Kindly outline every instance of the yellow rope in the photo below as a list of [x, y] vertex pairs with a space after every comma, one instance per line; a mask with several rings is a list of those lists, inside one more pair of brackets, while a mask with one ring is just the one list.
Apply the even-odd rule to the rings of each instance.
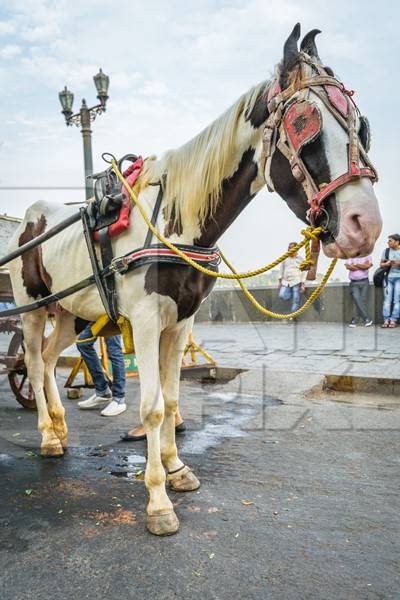
[[[254, 307], [262, 314], [269, 317], [279, 319], [289, 319], [297, 317], [307, 310], [310, 305], [316, 300], [323, 290], [337, 262], [337, 259], [333, 259], [330, 264], [326, 273], [320, 283], [301, 307], [296, 311], [289, 313], [280, 313], [274, 312], [264, 307], [257, 301], [252, 293], [248, 289], [239, 278], [238, 282], [244, 293]], [[222, 259], [234, 274], [235, 272], [234, 267], [229, 262], [221, 251], [220, 253]]]
[[261, 306], [240, 280], [246, 278], [253, 277], [272, 269], [305, 246], [306, 259], [300, 265], [301, 270], [305, 270], [310, 267], [313, 263], [311, 256], [310, 244], [311, 240], [317, 240], [322, 231], [321, 227], [314, 228], [310, 227], [301, 231], [304, 239], [287, 251], [277, 259], [261, 268], [243, 273], [237, 273], [233, 267], [222, 253], [220, 253], [222, 259], [232, 272], [232, 274], [222, 273], [210, 270], [193, 260], [162, 235], [152, 223], [147, 214], [137, 195], [123, 176], [118, 167], [117, 163], [113, 159], [112, 166], [117, 176], [121, 182], [129, 192], [132, 202], [136, 205], [146, 224], [155, 237], [162, 243], [191, 266], [202, 273], [211, 277], [238, 281], [239, 284], [247, 297], [256, 308], [265, 315], [275, 318], [288, 319], [297, 316], [306, 310], [320, 294], [325, 286], [336, 264], [337, 260], [333, 259], [324, 277], [319, 285], [310, 296], [302, 307], [293, 313], [285, 314], [275, 313]]

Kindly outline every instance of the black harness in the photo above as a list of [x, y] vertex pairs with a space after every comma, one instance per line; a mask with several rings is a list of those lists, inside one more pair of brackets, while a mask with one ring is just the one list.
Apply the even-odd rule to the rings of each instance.
[[[156, 263], [164, 263], [188, 266], [183, 259], [163, 244], [157, 243], [152, 244], [153, 234], [149, 228], [143, 247], [132, 251], [121, 257], [114, 258], [111, 239], [108, 232], [108, 227], [117, 221], [124, 199], [121, 185], [110, 168], [93, 176], [95, 200], [87, 206], [80, 208], [79, 212], [16, 250], [0, 260], [0, 266], [8, 263], [12, 260], [49, 239], [79, 220], [81, 221], [93, 274], [70, 287], [29, 304], [1, 311], [0, 318], [29, 312], [47, 306], [90, 286], [96, 284], [104, 308], [111, 321], [116, 322], [119, 315], [116, 288], [116, 274], [124, 274], [140, 267]], [[191, 245], [175, 244], [175, 246], [197, 262], [208, 268], [216, 269], [221, 260], [218, 247], [207, 248]], [[152, 214], [151, 222], [154, 227], [159, 215], [163, 197], [163, 184], [159, 182], [159, 190]], [[101, 260], [101, 265], [96, 254], [94, 235], [95, 230], [99, 232], [99, 241]], [[126, 159], [133, 162], [138, 158], [134, 155], [126, 155], [118, 163], [119, 168]]]

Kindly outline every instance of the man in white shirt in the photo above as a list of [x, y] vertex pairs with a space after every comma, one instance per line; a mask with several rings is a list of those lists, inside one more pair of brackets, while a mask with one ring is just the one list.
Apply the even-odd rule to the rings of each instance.
[[[279, 297], [284, 300], [292, 300], [291, 312], [295, 312], [300, 306], [300, 295], [304, 292], [307, 273], [306, 271], [300, 271], [300, 265], [303, 260], [296, 252], [282, 262], [280, 266], [279, 287]], [[297, 245], [295, 242], [291, 242], [288, 247], [289, 250]]]

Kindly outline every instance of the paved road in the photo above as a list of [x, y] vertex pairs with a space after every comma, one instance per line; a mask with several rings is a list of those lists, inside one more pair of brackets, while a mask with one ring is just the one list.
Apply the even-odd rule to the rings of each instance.
[[377, 326], [369, 327], [360, 326], [354, 329], [344, 325], [325, 323], [274, 323], [197, 324], [195, 330], [197, 341], [203, 342], [212, 355], [220, 362], [226, 364], [238, 364], [252, 368], [264, 366], [268, 369], [339, 374], [350, 374], [364, 376], [380, 376], [400, 378], [400, 329], [387, 330]]
[[[370, 347], [376, 335], [368, 330], [351, 331], [352, 342], [338, 347], [342, 332], [337, 326], [298, 328], [279, 324], [261, 326], [203, 326], [197, 328], [196, 339], [207, 340], [207, 347], [222, 363], [253, 367], [227, 385], [182, 382], [182, 405], [189, 432], [179, 439], [180, 452], [203, 482], [199, 492], [184, 495], [170, 494], [182, 525], [179, 534], [170, 538], [158, 539], [146, 533], [144, 525], [145, 487], [137, 473], [143, 469], [146, 451], [145, 442], [127, 445], [118, 442], [118, 435], [138, 419], [138, 382], [128, 381], [129, 412], [115, 419], [104, 419], [95, 412], [79, 412], [75, 401], [65, 400], [72, 447], [63, 459], [40, 459], [34, 414], [19, 408], [9, 393], [5, 380], [0, 378], [0, 565], [1, 600], [107, 598], [188, 598], [222, 599], [234, 598], [311, 599], [398, 599], [399, 541], [398, 481], [400, 448], [399, 401], [395, 398], [384, 398], [378, 407], [359, 396], [356, 402], [338, 403], [329, 395], [311, 397], [307, 391], [320, 381], [324, 361], [336, 356], [350, 369], [373, 367], [379, 360], [396, 370], [396, 357], [381, 358], [396, 353], [399, 332], [378, 332], [376, 346]], [[373, 357], [368, 363], [351, 360], [357, 356]], [[65, 380], [65, 373], [59, 373], [59, 384]]]

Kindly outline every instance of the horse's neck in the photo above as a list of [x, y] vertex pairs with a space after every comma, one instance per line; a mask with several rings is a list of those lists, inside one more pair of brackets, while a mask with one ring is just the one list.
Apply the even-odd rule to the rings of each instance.
[[242, 156], [237, 169], [232, 176], [224, 179], [222, 186], [222, 194], [215, 213], [212, 217], [208, 218], [202, 227], [200, 236], [195, 240], [195, 244], [207, 247], [215, 245], [220, 236], [226, 231], [263, 185], [263, 181], [260, 176], [259, 171], [259, 148], [249, 146], [243, 152]]
[[264, 90], [257, 99], [251, 112], [246, 117], [242, 117], [243, 121], [240, 132], [237, 150], [238, 161], [236, 170], [223, 179], [221, 196], [215, 214], [208, 218], [202, 227], [200, 236], [196, 238], [195, 243], [204, 246], [212, 246], [235, 220], [264, 184], [264, 179], [259, 170], [261, 152], [263, 127], [268, 117], [267, 102], [267, 97]]
[[[220, 196], [215, 212], [207, 218], [202, 226], [195, 221], [189, 224], [175, 218], [173, 209], [169, 221], [164, 221], [166, 209], [163, 199], [157, 219], [157, 227], [164, 236], [176, 242], [187, 244], [194, 244], [206, 247], [213, 246], [264, 184], [264, 180], [259, 170], [259, 166], [261, 154], [263, 126], [268, 117], [266, 88], [260, 92], [250, 112], [242, 115], [236, 130], [236, 141], [232, 154], [232, 161], [227, 167], [230, 172], [221, 174], [222, 183]], [[149, 217], [153, 210], [158, 192], [158, 186], [145, 186], [140, 194], [140, 198]], [[137, 221], [135, 215], [132, 225], [130, 236], [134, 239], [137, 247], [144, 243], [147, 228], [141, 218]], [[153, 168], [156, 174], [158, 167], [161, 171], [163, 165], [162, 161], [157, 168], [158, 160]], [[165, 173], [168, 179], [168, 168]]]

